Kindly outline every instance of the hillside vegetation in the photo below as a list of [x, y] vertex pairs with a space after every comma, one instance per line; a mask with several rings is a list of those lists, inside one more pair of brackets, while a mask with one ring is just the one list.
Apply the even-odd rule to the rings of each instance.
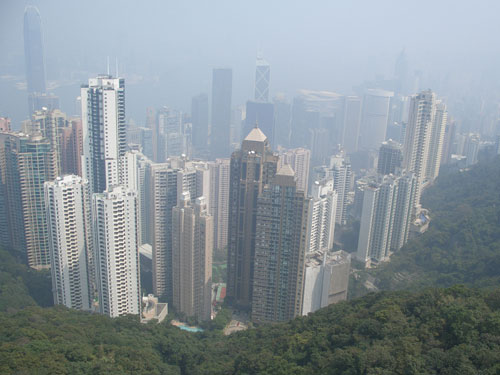
[[478, 164], [468, 171], [452, 173], [445, 173], [439, 177], [436, 184], [425, 191], [421, 204], [431, 211], [432, 220], [429, 231], [412, 241], [391, 257], [391, 261], [372, 274], [378, 279], [377, 286], [383, 290], [406, 289], [415, 289], [431, 286], [446, 287], [457, 284], [464, 284], [471, 287], [488, 288], [500, 286], [500, 158]]
[[288, 323], [261, 327], [226, 337], [217, 332], [191, 334], [169, 325], [141, 324], [131, 317], [115, 319], [73, 311], [59, 307], [46, 309], [30, 307], [14, 314], [0, 313], [0, 373], [7, 374], [274, 374], [498, 374], [500, 370], [500, 291], [483, 292], [470, 290], [462, 286], [443, 290], [430, 289], [417, 294], [406, 292], [387, 292], [368, 295], [363, 298], [334, 305]]

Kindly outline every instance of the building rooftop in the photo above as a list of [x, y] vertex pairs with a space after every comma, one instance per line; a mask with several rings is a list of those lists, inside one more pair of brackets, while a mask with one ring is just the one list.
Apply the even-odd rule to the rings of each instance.
[[265, 134], [256, 126], [257, 127], [254, 127], [246, 137], [244, 140], [246, 141], [265, 142], [267, 138]]
[[289, 164], [283, 164], [279, 170], [277, 171], [276, 175], [286, 176], [290, 176], [294, 177], [295, 175], [295, 173]]

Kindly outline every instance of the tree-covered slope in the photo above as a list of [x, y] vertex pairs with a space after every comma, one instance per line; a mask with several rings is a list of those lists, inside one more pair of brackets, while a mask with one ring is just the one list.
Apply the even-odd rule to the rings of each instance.
[[426, 190], [422, 199], [423, 206], [430, 209], [432, 218], [430, 229], [423, 235], [411, 241], [391, 257], [391, 261], [373, 273], [378, 280], [377, 286], [382, 289], [412, 289], [429, 286], [447, 287], [456, 284], [463, 284], [474, 287], [500, 287], [500, 158], [478, 164], [466, 172], [445, 173], [439, 177], [435, 185]]
[[5, 374], [436, 374], [496, 374], [500, 372], [500, 291], [481, 292], [458, 287], [444, 290], [431, 289], [415, 294], [408, 292], [383, 292], [325, 308], [310, 316], [297, 319], [288, 323], [260, 327], [226, 337], [214, 332], [190, 334], [168, 325], [141, 324], [130, 318], [115, 319], [73, 311], [60, 307], [43, 309], [38, 307], [27, 308], [14, 314], [0, 314], [0, 373]]

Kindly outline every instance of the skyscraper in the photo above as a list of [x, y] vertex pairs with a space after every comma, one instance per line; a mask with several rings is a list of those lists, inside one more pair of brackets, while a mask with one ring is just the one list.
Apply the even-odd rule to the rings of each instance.
[[268, 102], [269, 100], [270, 71], [270, 65], [264, 60], [260, 54], [257, 57], [256, 66], [255, 89], [255, 94], [254, 99], [258, 102]]
[[337, 193], [334, 189], [334, 184], [332, 179], [315, 182], [312, 187], [312, 197], [309, 202], [308, 217], [307, 252], [311, 252], [319, 250], [328, 251], [332, 249], [334, 242], [335, 220], [337, 205]]
[[120, 186], [117, 186], [102, 193], [97, 193], [93, 195], [92, 215], [94, 239], [94, 251], [96, 259], [96, 266], [97, 286], [99, 298], [99, 308], [101, 313], [113, 317], [129, 314], [139, 315], [141, 311], [141, 295], [139, 271], [139, 255], [137, 239], [137, 193]]
[[119, 160], [126, 150], [125, 96], [125, 84], [123, 78], [113, 78], [108, 75], [101, 75], [96, 78], [89, 79], [89, 84], [81, 87], [82, 121], [83, 150], [82, 165], [83, 177], [89, 181], [91, 192], [100, 193], [119, 182]]
[[435, 114], [435, 95], [432, 91], [428, 90], [412, 97], [410, 106], [409, 119], [406, 131], [406, 135], [404, 147], [404, 165], [405, 169], [414, 172], [419, 181], [420, 186], [425, 179], [429, 154], [430, 139], [432, 131]]
[[344, 140], [343, 144], [344, 148], [348, 154], [356, 152], [358, 149], [359, 134], [360, 130], [361, 116], [361, 98], [354, 96], [349, 96], [345, 99], [344, 122]]
[[348, 194], [350, 190], [351, 178], [352, 171], [350, 162], [345, 158], [341, 156], [332, 157], [331, 164], [331, 172], [334, 182], [334, 190], [337, 191], [338, 197], [337, 202], [336, 223], [343, 226], [347, 220], [347, 212]]
[[60, 158], [61, 166], [61, 174], [71, 174], [80, 176], [82, 175], [81, 162], [83, 151], [82, 124], [81, 119], [71, 119], [68, 126], [61, 130], [61, 136]]
[[46, 92], [45, 72], [43, 46], [40, 15], [38, 10], [35, 6], [29, 5], [25, 8], [24, 19], [24, 38], [25, 60], [27, 87], [28, 94], [42, 94]]
[[251, 318], [256, 323], [287, 321], [301, 314], [302, 310], [307, 224], [308, 199], [305, 198], [304, 192], [296, 190], [296, 185], [293, 171], [290, 166], [285, 164], [280, 169], [273, 178], [270, 185], [266, 186], [258, 199], [256, 219], [254, 270]]
[[229, 224], [228, 231], [228, 274], [227, 295], [234, 305], [247, 310], [251, 309], [253, 281], [255, 246], [257, 199], [265, 184], [269, 184], [276, 172], [278, 161], [278, 156], [272, 153], [267, 137], [259, 128], [255, 127], [242, 142], [241, 149], [233, 153], [231, 157], [230, 170]]
[[382, 176], [380, 181], [374, 181], [365, 187], [363, 193], [363, 201], [360, 230], [356, 257], [367, 266], [382, 261], [387, 261], [393, 252], [399, 250], [408, 239], [411, 221], [414, 211], [417, 188], [417, 179], [413, 173], [405, 173], [400, 177], [395, 177], [391, 175]]
[[375, 150], [379, 148], [381, 143], [385, 140], [388, 122], [390, 100], [394, 93], [392, 92], [376, 89], [367, 89], [364, 94], [362, 108], [362, 119], [360, 135], [360, 141], [359, 148], [366, 150]]
[[177, 206], [173, 208], [172, 215], [173, 265], [172, 269], [173, 275], [173, 305], [177, 310], [189, 317], [193, 316], [201, 320], [211, 320], [211, 300], [212, 290], [211, 286], [212, 268], [213, 233], [213, 218], [209, 215], [204, 197], [199, 197], [192, 203], [188, 192], [184, 192], [178, 202]]
[[152, 240], [153, 256], [153, 288], [155, 295], [172, 302], [173, 293], [172, 280], [172, 210], [176, 205], [183, 192], [189, 192], [191, 197], [210, 196], [209, 187], [208, 167], [203, 163], [190, 162], [184, 159], [175, 158], [166, 163], [152, 163], [149, 168], [148, 175], [148, 182], [150, 194], [148, 205], [150, 213], [150, 236]]
[[305, 192], [305, 195], [307, 195], [308, 189], [309, 175], [311, 154], [310, 150], [303, 148], [298, 148], [294, 149], [285, 150], [280, 152], [280, 161], [279, 167], [285, 164], [289, 164], [294, 171], [297, 183], [297, 189]]
[[56, 179], [55, 163], [50, 141], [38, 135], [9, 134], [4, 136], [3, 151], [2, 174], [5, 184], [4, 194], [6, 211], [9, 219], [10, 247], [27, 258], [27, 262], [30, 267], [37, 269], [50, 267], [50, 258], [46, 217], [44, 199], [44, 182]]
[[275, 145], [284, 147], [286, 148], [290, 146], [291, 124], [291, 105], [282, 94], [279, 96], [275, 97], [273, 101], [274, 105], [275, 119]]
[[209, 162], [210, 187], [209, 204], [209, 211], [214, 220], [214, 249], [219, 249], [221, 250], [226, 248], [228, 239], [228, 226], [229, 204], [230, 159], [216, 159], [216, 162]]
[[191, 111], [192, 133], [192, 143], [195, 150], [196, 155], [200, 154], [201, 152], [206, 151], [208, 146], [209, 128], [209, 117], [208, 96], [205, 94], [201, 94], [192, 98]]
[[230, 153], [230, 136], [231, 114], [232, 86], [232, 70], [227, 68], [213, 69], [212, 88], [212, 101], [211, 124], [210, 147], [212, 158], [228, 157]]
[[90, 268], [93, 266], [92, 247], [91, 211], [90, 198], [88, 190], [88, 183], [77, 176], [71, 175], [57, 178], [54, 182], [45, 182], [45, 200], [49, 238], [52, 280], [52, 287], [55, 304], [62, 304], [70, 308], [85, 310], [90, 310], [93, 297], [94, 274]]
[[426, 168], [426, 178], [433, 181], [438, 176], [442, 158], [444, 139], [447, 122], [447, 116], [446, 105], [437, 99], [436, 104], [436, 111], [433, 123], [433, 125], [430, 137], [429, 150], [429, 157]]
[[303, 303], [302, 311], [302, 315], [306, 315], [328, 305], [347, 299], [347, 295], [351, 260], [351, 255], [341, 250], [336, 252], [330, 252], [316, 251], [305, 255], [306, 259]]
[[62, 171], [62, 133], [68, 126], [68, 122], [66, 114], [57, 109], [51, 110], [44, 108], [43, 109], [35, 111], [32, 116], [30, 134], [39, 134], [50, 141], [53, 157], [54, 166], [53, 166], [56, 176], [60, 175]]
[[381, 174], [394, 174], [397, 168], [401, 168], [402, 164], [403, 155], [402, 154], [402, 146], [397, 142], [389, 140], [382, 143], [379, 150], [377, 172]]

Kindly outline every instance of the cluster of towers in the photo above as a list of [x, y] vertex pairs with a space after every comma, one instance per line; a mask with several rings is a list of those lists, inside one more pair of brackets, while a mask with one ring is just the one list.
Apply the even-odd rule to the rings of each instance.
[[8, 119], [0, 118], [0, 244], [24, 258], [29, 266], [36, 269], [51, 268], [54, 302], [78, 309], [98, 311], [112, 317], [128, 314], [141, 314], [141, 259], [151, 262], [153, 293], [183, 315], [207, 321], [213, 316], [212, 261], [214, 251], [227, 251], [227, 299], [235, 309], [246, 311], [255, 323], [285, 321], [346, 298], [351, 256], [341, 249], [344, 244], [335, 238], [335, 228], [343, 229], [359, 218], [360, 226], [355, 257], [368, 267], [386, 261], [414, 235], [425, 228], [430, 218], [420, 204], [421, 192], [435, 180], [450, 148], [446, 105], [430, 90], [406, 97], [400, 84], [394, 91], [366, 88], [357, 96], [346, 96], [324, 91], [301, 90], [291, 104], [279, 96], [270, 101], [270, 66], [260, 55], [256, 61], [255, 98], [236, 110], [232, 107], [232, 69], [213, 69], [211, 107], [206, 93], [192, 97], [191, 116], [171, 108], [148, 109], [145, 127], [126, 124], [124, 79], [105, 74], [92, 78], [80, 88], [81, 117], [72, 118], [57, 109], [56, 100], [46, 92], [39, 15], [35, 7], [27, 7], [25, 18], [26, 67], [31, 120], [23, 122], [22, 132], [12, 132]]

